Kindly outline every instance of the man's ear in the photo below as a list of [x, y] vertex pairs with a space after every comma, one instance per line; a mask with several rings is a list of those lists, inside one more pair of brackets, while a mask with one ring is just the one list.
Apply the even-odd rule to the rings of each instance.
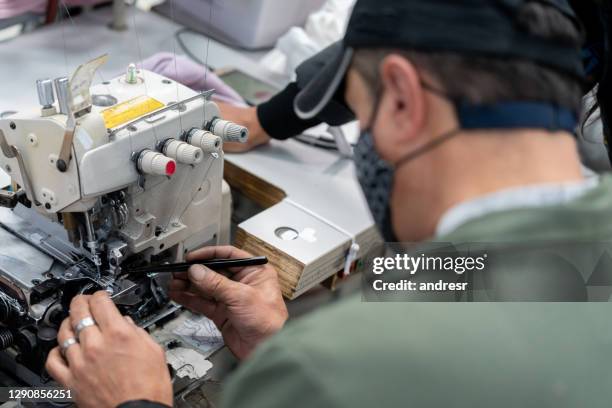
[[425, 124], [427, 106], [418, 71], [410, 61], [396, 54], [391, 54], [384, 59], [380, 66], [380, 73], [382, 84], [384, 88], [384, 96], [381, 102], [380, 117], [380, 122], [384, 122], [395, 135], [394, 139], [395, 149], [399, 150], [399, 154], [409, 146], [413, 146], [422, 131]]

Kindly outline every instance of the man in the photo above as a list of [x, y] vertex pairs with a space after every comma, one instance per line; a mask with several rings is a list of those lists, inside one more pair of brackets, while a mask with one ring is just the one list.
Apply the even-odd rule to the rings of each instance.
[[[355, 8], [342, 48], [295, 100], [297, 114], [305, 119], [316, 116], [344, 83], [347, 102], [365, 129], [357, 149], [356, 166], [375, 219], [386, 239], [413, 242], [433, 239], [443, 242], [545, 241], [562, 243], [574, 239], [590, 242], [609, 241], [612, 236], [612, 180], [584, 180], [572, 132], [580, 103], [580, 38], [575, 20], [565, 1], [360, 0]], [[284, 327], [287, 315], [273, 268], [266, 266], [232, 270], [232, 279], [197, 265], [186, 274], [176, 275], [170, 288], [174, 300], [211, 318], [220, 329], [229, 349], [245, 362], [225, 389], [224, 407], [369, 407], [373, 406], [458, 407], [607, 407], [612, 399], [611, 329], [607, 304], [468, 304], [364, 303], [357, 295]], [[121, 317], [104, 292], [77, 298], [72, 302], [70, 318], [63, 323], [59, 335], [60, 345], [74, 337], [73, 327], [90, 316], [98, 323], [83, 330], [76, 344], [51, 351], [46, 369], [60, 383], [73, 389], [80, 406], [133, 407], [172, 405], [172, 395], [162, 353], [141, 330]], [[189, 259], [247, 256], [241, 250], [225, 247], [203, 249], [189, 255]]]

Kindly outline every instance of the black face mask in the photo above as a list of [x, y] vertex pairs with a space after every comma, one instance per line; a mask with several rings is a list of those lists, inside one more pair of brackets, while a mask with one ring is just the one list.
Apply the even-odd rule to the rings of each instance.
[[455, 129], [442, 135], [408, 154], [392, 166], [380, 157], [375, 147], [373, 129], [378, 115], [379, 103], [377, 101], [370, 127], [363, 131], [354, 150], [354, 158], [358, 179], [377, 227], [385, 242], [398, 242], [397, 238], [393, 228], [390, 203], [394, 180], [394, 174], [397, 169], [413, 160], [459, 133], [460, 129]]
[[391, 212], [389, 203], [393, 185], [393, 168], [382, 159], [378, 154], [374, 145], [373, 136], [371, 131], [364, 131], [354, 149], [354, 159], [357, 172], [357, 176], [376, 225], [386, 242], [397, 242], [393, 229], [391, 218]]

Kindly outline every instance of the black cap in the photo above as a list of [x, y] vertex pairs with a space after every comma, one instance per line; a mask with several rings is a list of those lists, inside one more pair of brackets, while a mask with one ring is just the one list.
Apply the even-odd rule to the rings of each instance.
[[341, 85], [350, 66], [355, 49], [380, 47], [415, 50], [426, 52], [449, 52], [472, 55], [531, 60], [544, 66], [582, 78], [583, 68], [579, 46], [563, 40], [545, 39], [527, 31], [518, 18], [526, 4], [536, 2], [556, 9], [573, 21], [578, 29], [580, 23], [566, 0], [367, 0], [358, 0], [353, 11], [344, 39], [336, 48], [335, 54], [329, 56], [328, 62], [303, 90], [299, 93], [294, 102], [296, 114], [303, 119], [312, 119], [327, 105]]

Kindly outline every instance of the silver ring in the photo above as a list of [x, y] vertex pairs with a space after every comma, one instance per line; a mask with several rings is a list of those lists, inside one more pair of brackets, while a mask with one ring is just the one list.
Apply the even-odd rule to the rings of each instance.
[[92, 317], [88, 316], [79, 321], [75, 327], [74, 330], [77, 340], [81, 331], [88, 327], [95, 326], [96, 324], [95, 320]]
[[78, 344], [78, 340], [74, 337], [73, 337], [66, 339], [61, 345], [60, 349], [61, 353], [65, 358], [67, 350], [67, 349], [73, 345]]

